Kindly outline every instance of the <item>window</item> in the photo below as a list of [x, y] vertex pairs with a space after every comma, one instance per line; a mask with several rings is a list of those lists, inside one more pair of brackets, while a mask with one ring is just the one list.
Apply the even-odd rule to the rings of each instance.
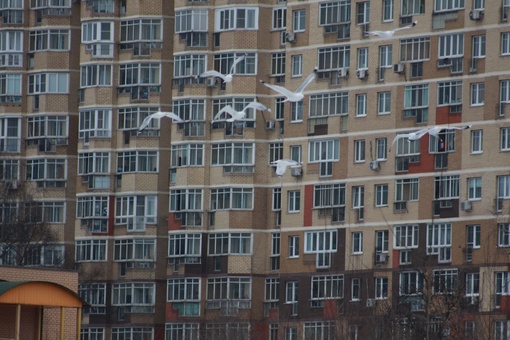
[[159, 151], [128, 151], [118, 152], [117, 159], [117, 173], [149, 172], [158, 172], [159, 164], [158, 166], [159, 155]]
[[448, 11], [455, 10], [459, 10], [464, 8], [464, 0], [435, 0], [434, 5], [434, 12]]
[[357, 17], [356, 24], [359, 25], [365, 24], [369, 23], [370, 19], [370, 3], [371, 2], [368, 1], [364, 2], [360, 2], [356, 3], [356, 13]]
[[193, 263], [199, 261], [201, 256], [202, 244], [202, 238], [200, 233], [170, 233], [168, 243], [168, 257], [178, 259], [187, 258], [183, 261]]
[[379, 185], [375, 185], [375, 205], [376, 207], [380, 207], [387, 206], [388, 204], [388, 184], [377, 184]]
[[322, 208], [341, 207], [345, 207], [345, 184], [328, 184], [324, 185], [314, 185], [314, 208]]
[[510, 151], [510, 129], [509, 127], [505, 127], [500, 129], [500, 147], [501, 151]]
[[510, 294], [510, 272], [497, 272], [493, 275], [495, 275], [495, 307], [498, 308], [501, 306], [501, 302], [502, 296], [509, 296]]
[[103, 239], [91, 239], [87, 240], [76, 240], [76, 262], [84, 262], [95, 261], [93, 262], [102, 261], [106, 261], [106, 255], [107, 241]]
[[387, 299], [388, 297], [388, 278], [386, 277], [376, 277], [375, 280], [375, 299], [380, 300]]
[[151, 262], [155, 260], [155, 239], [115, 239], [114, 242], [114, 261], [137, 261], [141, 262], [142, 266]]
[[365, 140], [355, 140], [354, 143], [354, 161], [357, 162], [364, 162], [365, 160]]
[[155, 283], [114, 283], [112, 289], [113, 293], [112, 302], [112, 306], [127, 306], [131, 307], [131, 313], [154, 313], [155, 297]]
[[435, 177], [435, 198], [440, 200], [443, 199], [447, 200], [454, 199], [459, 197], [459, 191], [460, 179], [459, 175], [444, 175], [446, 176]]
[[357, 278], [352, 278], [351, 281], [351, 301], [360, 301], [361, 299], [361, 279]]
[[393, 21], [394, 15], [394, 0], [383, 0], [382, 4], [383, 20], [384, 22]]
[[30, 46], [29, 48], [32, 52], [49, 50], [58, 51], [65, 51], [69, 50], [69, 42], [70, 30], [61, 30], [53, 29], [49, 30], [45, 29], [46, 30], [40, 30], [30, 31]]
[[302, 76], [302, 55], [293, 55], [292, 57], [291, 55], [292, 74], [293, 77], [297, 77]]
[[478, 10], [483, 10], [485, 7], [485, 0], [473, 0], [473, 9]]
[[101, 340], [105, 339], [105, 329], [103, 328], [99, 328], [95, 327], [97, 328], [81, 328], [80, 339], [81, 340]]
[[316, 321], [318, 322], [305, 322], [303, 327], [304, 331], [303, 339], [312, 340], [318, 340], [335, 339], [335, 335], [338, 331], [334, 322], [322, 322]]
[[302, 9], [298, 10], [294, 10], [293, 13], [293, 31], [296, 33], [305, 31], [306, 23], [306, 10]]
[[211, 189], [210, 208], [212, 210], [249, 210], [253, 209], [253, 188], [219, 188], [217, 189]]
[[402, 16], [410, 16], [414, 15], [423, 14], [425, 13], [425, 0], [402, 0], [401, 13]]
[[207, 279], [207, 300], [211, 301], [218, 300], [245, 300], [249, 303], [251, 300], [251, 278], [239, 277], [223, 277], [221, 278], [211, 278]]
[[287, 282], [286, 283], [286, 300], [285, 302], [289, 304], [297, 303], [298, 301], [298, 282], [296, 281], [289, 281]]
[[111, 131], [112, 109], [93, 109], [91, 110], [84, 110], [80, 111], [79, 116], [79, 139], [85, 139], [86, 144], [88, 142], [88, 138], [92, 137], [103, 138], [107, 138], [111, 137]]
[[483, 130], [479, 129], [481, 130], [472, 130], [471, 133], [471, 142], [470, 144], [471, 148], [470, 152], [474, 154], [481, 153], [482, 153], [483, 149]]
[[214, 143], [211, 148], [212, 149], [211, 162], [211, 166], [239, 165], [239, 166], [246, 165], [254, 166], [254, 155], [255, 147], [254, 143], [228, 142], [230, 143]]
[[187, 278], [169, 279], [167, 283], [167, 301], [172, 303], [172, 308], [179, 310], [179, 316], [196, 316], [200, 315], [201, 285], [201, 278], [193, 278], [185, 277]]
[[339, 23], [345, 23], [351, 21], [351, 1], [347, 0], [341, 0], [337, 1], [324, 2], [319, 4], [319, 25], [322, 26], [331, 25], [335, 25]]
[[[137, 130], [142, 123], [145, 118], [150, 115], [158, 111], [158, 109], [153, 107], [135, 107], [119, 108], [118, 111], [118, 126], [117, 124], [119, 130]], [[148, 127], [143, 131], [137, 133], [144, 135], [157, 135], [158, 131], [153, 130], [159, 130], [160, 119], [153, 119]]]
[[199, 340], [199, 323], [166, 323], [166, 340], [182, 340], [180, 339]]
[[333, 231], [323, 231], [305, 232], [305, 237], [304, 254], [310, 254], [320, 252], [337, 252], [337, 231], [335, 230]]
[[279, 278], [267, 278], [265, 281], [265, 295], [264, 301], [267, 302], [278, 302], [279, 300]]
[[387, 139], [385, 138], [377, 138], [376, 141], [376, 160], [381, 161], [383, 161], [387, 159]]
[[398, 202], [413, 201], [417, 201], [419, 196], [418, 178], [411, 178], [409, 179], [395, 180], [395, 201]]
[[463, 42], [464, 36], [463, 34], [453, 34], [449, 35], [444, 35], [439, 37], [439, 50], [438, 59], [439, 57], [438, 65], [450, 65], [452, 58], [459, 58], [463, 57], [464, 53], [464, 46]]
[[440, 224], [429, 224], [427, 227], [427, 255], [438, 255], [438, 262], [443, 263], [451, 262], [451, 256], [452, 228], [451, 223], [444, 223]]
[[[153, 19], [145, 18], [143, 19], [138, 19], [122, 20], [120, 26], [120, 43], [133, 42], [139, 42], [143, 41], [150, 42], [162, 41], [162, 19]], [[180, 11], [183, 13], [176, 12], [176, 22], [175, 27], [184, 31], [187, 28], [192, 30], [197, 29], [197, 31], [203, 30], [207, 30], [207, 11], [199, 10], [189, 10], [187, 11]], [[176, 31], [176, 33], [180, 33], [183, 31]]]
[[289, 244], [289, 258], [298, 258], [299, 256], [299, 236], [289, 236], [288, 240]]
[[[392, 60], [392, 45], [385, 45], [379, 47], [379, 66], [382, 68], [389, 68], [393, 67]], [[385, 1], [389, 1], [393, 2], [393, 0], [383, 0]]]
[[342, 68], [346, 68], [350, 66], [350, 46], [338, 46], [334, 47], [329, 47], [319, 48], [318, 53], [318, 69], [320, 72], [329, 71], [336, 71]]
[[124, 196], [116, 197], [115, 220], [115, 225], [123, 224], [127, 224], [127, 231], [141, 231], [145, 230], [147, 224], [156, 224], [157, 198], [155, 195], [139, 195], [135, 196]]
[[421, 273], [417, 271], [410, 271], [408, 272], [401, 272], [399, 282], [400, 282], [399, 291], [400, 296], [423, 294], [423, 277]]
[[106, 283], [83, 283], [78, 285], [78, 295], [90, 305], [87, 309], [89, 314], [105, 314], [106, 310]]
[[[416, 62], [425, 61], [430, 59], [430, 37], [420, 37], [422, 38], [400, 39], [400, 62]], [[408, 0], [413, 2], [416, 0]]]
[[275, 211], [281, 211], [282, 193], [281, 188], [273, 188], [272, 193], [272, 210]]
[[481, 236], [480, 225], [470, 225], [466, 226], [466, 243], [467, 247], [472, 249], [476, 249], [480, 248], [481, 242]]
[[56, 144], [67, 144], [68, 130], [68, 116], [56, 116], [42, 115], [40, 116], [34, 116], [28, 117], [27, 130], [27, 138], [36, 138], [35, 142], [39, 142], [39, 138], [50, 138], [50, 140]]
[[274, 8], [273, 11], [272, 29], [275, 30], [285, 29], [286, 27], [286, 16], [287, 12], [286, 8]]
[[460, 104], [462, 101], [462, 81], [453, 81], [451, 82], [438, 82], [438, 105], [445, 105]]
[[356, 97], [356, 117], [365, 117], [367, 114], [367, 94], [365, 93], [361, 94], [357, 94]]
[[107, 43], [113, 43], [114, 29], [114, 23], [107, 21], [103, 22], [99, 21], [92, 21], [88, 22], [82, 23], [82, 44], [88, 44], [100, 42]]
[[278, 340], [278, 330], [279, 324], [270, 324], [269, 327], [269, 339], [272, 340]]
[[0, 160], [0, 180], [8, 181], [9, 180], [19, 180], [20, 172], [19, 174], [20, 166], [20, 160], [12, 159], [2, 159], [4, 160]]
[[277, 143], [269, 143], [269, 164], [273, 164], [271, 163], [275, 161], [283, 158], [283, 145], [282, 141]]
[[339, 161], [339, 139], [334, 140], [312, 141], [309, 142], [309, 162], [311, 163], [324, 162]]
[[112, 328], [112, 335], [111, 340], [116, 340], [137, 339], [153, 339], [153, 328], [147, 327], [142, 328], [140, 327], [132, 328]]
[[398, 226], [394, 226], [394, 243], [393, 247], [396, 249], [405, 249], [416, 248], [418, 247], [419, 227], [418, 225], [400, 225]]
[[298, 101], [300, 102], [291, 102], [291, 122], [301, 122], [303, 119], [303, 101]]
[[391, 111], [391, 92], [389, 91], [387, 92], [379, 92], [378, 95], [378, 114], [389, 114]]
[[483, 106], [484, 104], [484, 83], [475, 83], [471, 84], [471, 101], [470, 99], [471, 106]]
[[357, 53], [358, 51], [358, 69], [368, 69], [368, 48], [358, 48]]
[[497, 198], [500, 199], [506, 199], [510, 198], [510, 175], [505, 175], [507, 176], [497, 176]]
[[510, 322], [506, 320], [497, 320], [495, 321], [494, 322], [494, 340], [504, 340], [508, 339], [508, 334], [510, 330]]
[[473, 46], [472, 57], [476, 59], [483, 58], [485, 58], [486, 54], [486, 37], [485, 35], [482, 35], [478, 36], [473, 36], [472, 40], [473, 42]]
[[500, 81], [500, 103], [505, 103], [503, 104], [510, 103], [510, 80], [504, 80]]
[[172, 145], [171, 164], [171, 168], [179, 167], [200, 166], [204, 166], [204, 144], [188, 143], [190, 144], [182, 144]]
[[203, 189], [174, 189], [170, 191], [170, 212], [189, 211], [202, 211], [203, 203]]
[[296, 340], [298, 339], [297, 332], [297, 328], [295, 327], [286, 327], [285, 330], [285, 340]]
[[381, 231], [376, 231], [375, 236], [376, 237], [375, 242], [375, 247], [376, 253], [388, 253], [389, 249], [388, 246], [389, 240], [388, 242], [389, 235], [389, 231], [387, 230], [379, 230]]
[[362, 254], [363, 252], [363, 233], [361, 232], [353, 232], [352, 235], [352, 254]]
[[195, 77], [199, 75], [206, 70], [206, 56], [198, 54], [189, 54], [185, 55], [176, 55], [174, 61], [174, 78], [184, 78]]
[[352, 189], [353, 209], [360, 209], [364, 207], [364, 186], [353, 186]]
[[311, 276], [311, 293], [312, 307], [324, 307], [324, 300], [329, 299], [338, 299], [343, 298], [343, 291], [344, 279], [343, 275], [327, 275], [323, 276]]
[[282, 52], [284, 53], [273, 53], [271, 56], [271, 76], [275, 76], [279, 77], [285, 75], [285, 67], [286, 53]]
[[498, 246], [501, 247], [510, 247], [510, 223], [499, 223], [498, 226]]
[[14, 102], [19, 103], [22, 99], [17, 97], [21, 95], [21, 74], [8, 73], [10, 74], [0, 74], [0, 102]]
[[66, 159], [39, 158], [41, 159], [28, 159], [26, 162], [26, 181], [41, 181], [40, 186], [60, 187], [65, 186], [65, 182], [67, 178], [67, 163]]
[[510, 55], [510, 32], [503, 32], [505, 33], [501, 33], [501, 55]]
[[292, 191], [288, 191], [288, 212], [290, 213], [299, 212], [300, 210], [300, 190], [290, 190]]
[[291, 159], [297, 162], [301, 163], [302, 159], [302, 149], [301, 145], [293, 145], [291, 146], [290, 147], [290, 159]]
[[270, 258], [271, 266], [271, 270], [279, 270], [280, 268], [280, 233], [272, 233], [271, 238], [271, 253]]
[[217, 32], [229, 30], [250, 29], [258, 29], [258, 8], [229, 8], [227, 9], [217, 9], [215, 12], [215, 31]]
[[479, 273], [467, 273], [466, 276], [466, 283], [465, 292], [468, 303], [473, 304], [477, 304], [479, 300]]
[[47, 93], [60, 94], [67, 94], [69, 91], [69, 73], [47, 73], [29, 74], [28, 79], [28, 94], [43, 94]]
[[119, 64], [119, 86], [121, 87], [137, 85], [160, 85], [161, 81], [161, 64], [157, 63], [145, 63], [139, 63]]
[[210, 256], [227, 255], [248, 255], [252, 254], [252, 233], [212, 233], [209, 237], [208, 251]]
[[112, 65], [86, 65], [81, 67], [81, 71], [80, 75], [81, 77], [81, 81], [80, 85], [83, 89], [84, 87], [105, 86], [112, 86]]
[[458, 273], [457, 269], [445, 269], [441, 270], [433, 270], [433, 292], [436, 294], [451, 294], [455, 292], [457, 288], [457, 277]]
[[221, 54], [217, 54], [213, 56], [215, 68], [214, 69], [223, 74], [228, 74], [235, 60], [241, 56], [245, 56], [244, 60], [243, 60], [236, 65], [235, 75], [256, 75], [257, 54], [253, 53], [223, 53]]
[[468, 199], [471, 200], [480, 200], [482, 196], [482, 178], [480, 177], [475, 177], [471, 178], [468, 178]]
[[[176, 10], [175, 13], [175, 33], [204, 32], [208, 32], [208, 10], [204, 9], [192, 8], [194, 9]], [[122, 31], [124, 28], [125, 32], [125, 39], [120, 39], [123, 41], [129, 41], [138, 40], [140, 35], [140, 31], [138, 27], [131, 27], [135, 25], [129, 25], [128, 23], [132, 21], [140, 21], [138, 20], [131, 20], [121, 22], [121, 36], [123, 36]], [[149, 31], [149, 27], [147, 27], [145, 31]]]
[[310, 95], [309, 104], [309, 116], [315, 118], [324, 117], [330, 115], [348, 115], [348, 92], [337, 92], [336, 93], [320, 94]]

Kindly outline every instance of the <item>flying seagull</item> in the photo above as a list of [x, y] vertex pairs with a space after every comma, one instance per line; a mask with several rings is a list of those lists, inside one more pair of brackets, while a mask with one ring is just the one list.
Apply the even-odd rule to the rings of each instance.
[[278, 176], [282, 176], [285, 172], [288, 166], [289, 166], [293, 167], [302, 164], [298, 162], [293, 160], [287, 159], [279, 159], [281, 160], [278, 160], [271, 162], [272, 165], [276, 165], [276, 173]]
[[166, 117], [171, 118], [177, 122], [181, 123], [185, 121], [182, 119], [176, 114], [172, 112], [163, 112], [159, 111], [159, 112], [154, 113], [146, 117], [145, 118], [139, 128], [139, 132], [143, 131], [150, 123], [152, 119], [161, 119], [162, 117]]
[[245, 119], [246, 114], [246, 110], [252, 108], [256, 110], [265, 111], [272, 111], [264, 105], [256, 101], [254, 101], [245, 106], [241, 111], [236, 111], [232, 106], [228, 105], [224, 106], [216, 115], [213, 119], [213, 121], [219, 120], [221, 116], [224, 112], [231, 116], [231, 117], [225, 120], [228, 122], [232, 122]]
[[233, 76], [235, 73], [236, 65], [246, 58], [246, 54], [242, 55], [242, 56], [237, 58], [233, 63], [230, 69], [230, 73], [226, 75], [224, 75], [216, 70], [212, 70], [206, 71], [197, 76], [197, 78], [200, 77], [218, 77], [222, 79], [224, 83], [232, 82]]
[[417, 25], [417, 21], [415, 21], [410, 24], [406, 26], [392, 30], [388, 31], [371, 31], [363, 32], [367, 35], [372, 35], [377, 36], [383, 38], [389, 38], [393, 37], [394, 33], [401, 30], [410, 29]]
[[409, 133], [399, 134], [395, 137], [392, 143], [392, 147], [399, 139], [406, 138], [410, 141], [415, 141], [421, 139], [424, 135], [428, 133], [428, 134], [437, 138], [439, 133], [444, 130], [453, 130], [451, 129], [461, 130], [470, 129], [471, 125], [465, 126], [436, 126], [424, 128], [417, 131]]
[[259, 81], [267, 87], [274, 90], [274, 91], [278, 92], [286, 97], [283, 101], [284, 102], [288, 101], [293, 102], [297, 102], [301, 101], [304, 97], [303, 92], [304, 90], [314, 79], [319, 68], [315, 67], [313, 71], [304, 81], [297, 89], [296, 92], [292, 92], [285, 88], [281, 86], [269, 84], [262, 80]]

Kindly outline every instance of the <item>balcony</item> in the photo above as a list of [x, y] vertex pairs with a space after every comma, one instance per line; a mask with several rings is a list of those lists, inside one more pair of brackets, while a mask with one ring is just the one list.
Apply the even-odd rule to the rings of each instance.
[[175, 212], [175, 220], [177, 220], [181, 222], [181, 227], [188, 226], [201, 226], [202, 224], [203, 218], [203, 214], [202, 212], [190, 211], [177, 211], [179, 212]]

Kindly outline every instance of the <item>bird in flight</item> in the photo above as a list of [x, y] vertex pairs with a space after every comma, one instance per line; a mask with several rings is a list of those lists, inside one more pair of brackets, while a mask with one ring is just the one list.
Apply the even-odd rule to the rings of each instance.
[[159, 112], [154, 113], [146, 117], [145, 118], [139, 128], [139, 132], [143, 131], [144, 129], [148, 127], [151, 122], [152, 119], [161, 119], [162, 117], [166, 117], [171, 118], [175, 121], [179, 123], [181, 123], [185, 121], [182, 119], [176, 114], [172, 112], [163, 112], [159, 111]]
[[300, 165], [301, 163], [298, 162], [293, 160], [287, 159], [281, 159], [279, 160], [278, 160], [271, 162], [272, 165], [276, 165], [276, 174], [279, 176], [283, 176], [288, 166], [293, 167]]
[[440, 132], [446, 130], [451, 130], [455, 129], [460, 130], [470, 129], [471, 125], [465, 126], [436, 126], [424, 128], [419, 130], [415, 132], [400, 134], [397, 135], [394, 139], [391, 146], [393, 146], [399, 139], [406, 138], [410, 141], [415, 141], [421, 139], [424, 135], [428, 133], [428, 134], [437, 138]]
[[388, 31], [368, 31], [364, 33], [367, 35], [372, 35], [377, 36], [383, 38], [389, 38], [393, 37], [394, 33], [401, 30], [410, 29], [417, 25], [417, 21], [414, 21], [414, 22], [406, 26], [392, 30]]
[[231, 117], [225, 120], [228, 122], [232, 122], [242, 120], [246, 117], [246, 110], [252, 108], [256, 110], [265, 111], [272, 111], [264, 105], [256, 101], [253, 101], [247, 105], [240, 111], [236, 111], [232, 106], [228, 105], [224, 106], [216, 115], [213, 119], [213, 121], [219, 120], [223, 113], [227, 113]]
[[238, 63], [245, 59], [247, 54], [244, 54], [236, 59], [231, 66], [229, 74], [225, 75], [215, 70], [212, 70], [206, 71], [197, 76], [197, 78], [200, 77], [217, 77], [222, 79], [224, 83], [232, 82], [233, 77], [235, 74], [235, 70]]
[[303, 92], [304, 90], [314, 79], [319, 68], [315, 67], [313, 71], [304, 81], [297, 89], [296, 92], [292, 92], [289, 90], [281, 86], [269, 84], [261, 79], [260, 82], [267, 87], [274, 90], [274, 91], [278, 92], [286, 97], [283, 102], [289, 101], [290, 102], [297, 102], [301, 101], [304, 97]]

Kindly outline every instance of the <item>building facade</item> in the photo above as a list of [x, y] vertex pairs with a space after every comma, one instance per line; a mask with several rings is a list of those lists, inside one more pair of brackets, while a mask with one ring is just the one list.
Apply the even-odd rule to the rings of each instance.
[[[0, 73], [5, 82], [0, 109], [0, 137], [4, 142], [3, 179], [36, 182], [45, 200], [65, 202], [63, 244], [68, 244], [80, 275], [79, 293], [90, 304], [81, 339], [324, 339], [507, 338], [510, 286], [508, 250], [510, 240], [510, 123], [507, 105], [510, 101], [510, 30], [507, 1], [453, 0], [211, 1], [12, 1], [4, 5], [2, 54], [9, 63]], [[310, 74], [316, 74], [299, 101], [289, 101], [259, 80], [295, 92]], [[244, 119], [231, 121], [221, 111], [227, 104], [240, 111], [256, 100], [271, 110], [246, 109]], [[157, 111], [172, 111], [184, 121], [154, 120], [146, 130], [137, 131], [144, 118]], [[298, 162], [278, 177], [272, 162], [285, 158]], [[232, 81], [200, 76], [207, 69], [233, 75]], [[413, 142], [409, 133], [438, 126]], [[46, 171], [41, 181], [33, 169], [36, 159]], [[58, 162], [65, 162], [65, 181], [61, 181]], [[47, 120], [45, 129], [35, 125], [38, 120]]]

